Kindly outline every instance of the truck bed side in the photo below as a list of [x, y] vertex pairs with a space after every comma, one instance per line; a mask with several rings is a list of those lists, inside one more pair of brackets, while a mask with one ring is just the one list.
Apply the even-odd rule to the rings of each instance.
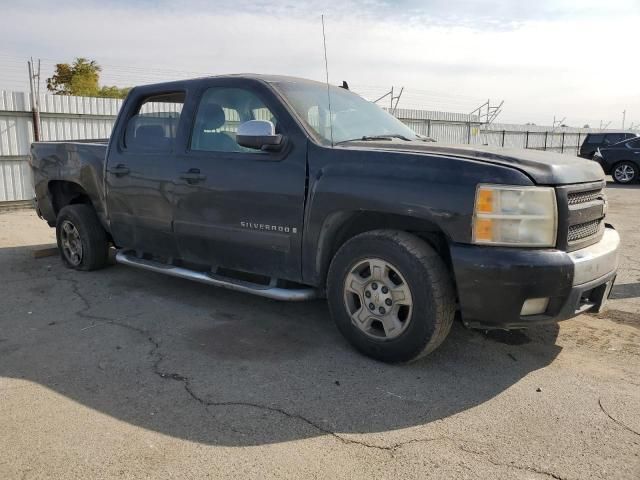
[[96, 140], [97, 141], [53, 142], [38, 142], [32, 143], [30, 161], [34, 177], [34, 188], [39, 214], [51, 225], [55, 224], [57, 212], [66, 205], [73, 203], [81, 203], [90, 202], [94, 207], [103, 226], [107, 228], [103, 177], [107, 146], [106, 141]]

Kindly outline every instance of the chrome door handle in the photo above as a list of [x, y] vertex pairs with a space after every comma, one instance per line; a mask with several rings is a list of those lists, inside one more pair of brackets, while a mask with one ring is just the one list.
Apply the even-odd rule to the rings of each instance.
[[199, 169], [193, 168], [186, 172], [183, 172], [180, 176], [180, 178], [187, 181], [187, 183], [195, 183], [200, 182], [206, 180], [206, 176], [201, 174]]

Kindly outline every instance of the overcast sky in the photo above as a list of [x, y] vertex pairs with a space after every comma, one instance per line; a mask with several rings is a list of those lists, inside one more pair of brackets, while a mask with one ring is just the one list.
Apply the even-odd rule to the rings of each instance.
[[505, 122], [551, 124], [554, 115], [573, 126], [611, 121], [611, 127], [621, 127], [622, 111], [627, 110], [627, 124], [640, 121], [640, 0], [539, 0], [535, 1], [479, 0], [403, 0], [311, 1], [240, 0], [220, 2], [196, 0], [172, 1], [130, 0], [74, 1], [0, 0], [4, 19], [0, 31], [0, 88], [19, 89], [26, 81], [24, 61], [29, 56], [43, 59], [43, 76], [50, 75], [53, 64], [82, 56], [97, 60], [103, 67], [101, 83], [127, 86], [198, 75], [249, 72], [290, 74], [320, 80], [325, 79], [320, 14], [325, 14], [330, 79], [334, 84], [346, 79], [354, 89], [371, 98], [392, 86], [406, 88], [399, 107], [468, 112], [485, 99], [505, 100], [504, 112], [498, 119]]

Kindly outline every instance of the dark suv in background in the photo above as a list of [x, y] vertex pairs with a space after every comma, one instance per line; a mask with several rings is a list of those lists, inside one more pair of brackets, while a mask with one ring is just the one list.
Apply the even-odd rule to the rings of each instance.
[[637, 182], [640, 178], [640, 138], [635, 137], [610, 146], [599, 148], [593, 156], [593, 160], [599, 163], [606, 174], [610, 174], [616, 183], [625, 184], [629, 184]]
[[588, 133], [580, 148], [579, 155], [581, 157], [591, 159], [597, 150], [602, 147], [607, 147], [623, 141], [637, 136], [636, 134], [625, 132], [609, 132], [605, 133]]

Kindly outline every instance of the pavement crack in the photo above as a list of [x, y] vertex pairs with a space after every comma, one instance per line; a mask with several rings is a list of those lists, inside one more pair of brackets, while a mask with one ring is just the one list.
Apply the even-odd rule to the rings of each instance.
[[281, 415], [301, 422], [320, 432], [331, 436], [343, 444], [357, 445], [363, 447], [390, 452], [392, 453], [404, 446], [413, 443], [430, 442], [449, 438], [447, 437], [433, 437], [413, 439], [387, 446], [374, 444], [360, 440], [345, 437], [298, 413], [290, 412], [280, 407], [251, 402], [237, 401], [210, 401], [203, 398], [196, 393], [192, 387], [191, 380], [187, 377], [179, 373], [162, 371], [159, 367], [164, 359], [163, 355], [159, 351], [160, 345], [151, 338], [148, 339], [156, 344], [150, 354], [158, 356], [153, 368], [154, 373], [163, 379], [178, 381], [182, 383], [185, 390], [191, 398], [206, 408], [213, 407], [223, 407], [225, 406], [253, 408]]
[[162, 355], [159, 355], [158, 360], [154, 365], [154, 373], [163, 379], [178, 381], [183, 383], [184, 388], [191, 398], [206, 408], [213, 407], [221, 407], [225, 406], [253, 408], [281, 415], [291, 419], [297, 420], [311, 427], [316, 430], [333, 437], [344, 444], [356, 444], [365, 447], [388, 451], [392, 451], [402, 445], [385, 446], [381, 446], [357, 440], [346, 438], [302, 415], [297, 413], [293, 413], [279, 407], [250, 402], [236, 401], [209, 401], [196, 394], [191, 385], [190, 379], [178, 373], [173, 373], [161, 371], [157, 368], [162, 359]]
[[640, 432], [639, 432], [628, 426], [626, 424], [612, 416], [605, 408], [602, 403], [601, 398], [598, 398], [598, 403], [601, 410], [607, 417], [620, 426], [629, 431], [635, 434], [640, 436]]
[[92, 306], [90, 300], [80, 291], [80, 283], [77, 279], [70, 277], [61, 277], [60, 275], [56, 275], [56, 279], [60, 281], [67, 281], [71, 286], [72, 292], [79, 298], [84, 305], [84, 307], [74, 312], [78, 317], [104, 324], [108, 324], [115, 325], [134, 331], [143, 335], [147, 335], [147, 331], [141, 328], [125, 323], [113, 318], [94, 314], [92, 313], [88, 313]]
[[479, 456], [494, 466], [512, 468], [518, 470], [547, 476], [556, 480], [567, 480], [566, 477], [563, 477], [553, 472], [526, 465], [519, 465], [514, 463], [498, 462], [489, 457], [487, 454], [466, 448], [462, 445], [458, 445], [459, 449], [464, 452]]

